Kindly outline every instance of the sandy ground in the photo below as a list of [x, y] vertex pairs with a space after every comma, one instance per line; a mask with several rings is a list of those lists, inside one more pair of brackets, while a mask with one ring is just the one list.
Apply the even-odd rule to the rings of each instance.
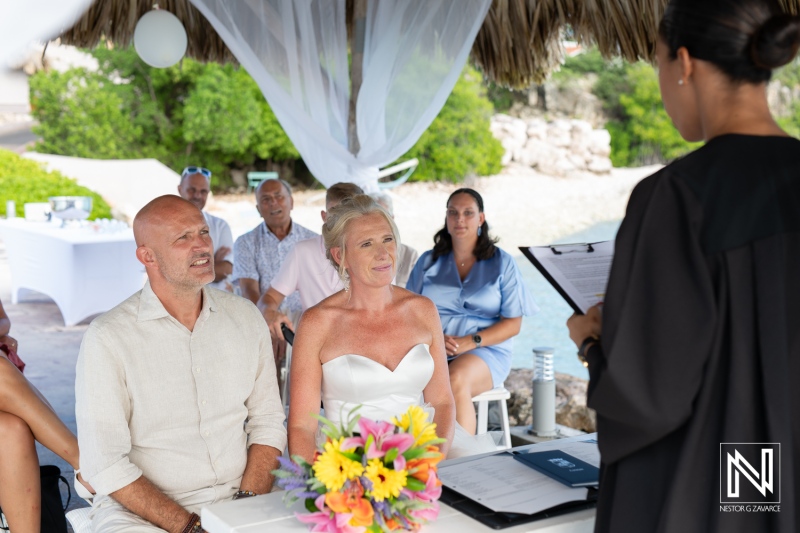
[[[480, 192], [484, 198], [486, 215], [492, 234], [500, 238], [500, 246], [511, 253], [519, 254], [517, 246], [548, 244], [561, 237], [581, 231], [599, 222], [622, 218], [632, 188], [643, 178], [658, 170], [659, 166], [630, 169], [616, 169], [608, 176], [583, 175], [567, 178], [557, 178], [543, 175], [529, 168], [511, 165], [499, 175], [469, 180], [468, 184]], [[394, 200], [395, 215], [402, 241], [421, 252], [432, 247], [432, 237], [443, 224], [447, 197], [459, 186], [439, 183], [409, 183], [389, 192]], [[231, 224], [234, 238], [259, 224], [261, 220], [255, 209], [254, 197], [247, 195], [226, 195], [212, 198], [207, 205], [208, 211], [225, 219]], [[321, 223], [320, 212], [324, 207], [324, 193], [320, 191], [297, 191], [294, 195], [293, 220], [315, 231], [320, 231]]]

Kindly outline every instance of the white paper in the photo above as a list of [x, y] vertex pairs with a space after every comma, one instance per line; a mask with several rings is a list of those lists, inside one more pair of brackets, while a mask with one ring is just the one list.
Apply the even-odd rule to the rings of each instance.
[[496, 512], [511, 512], [525, 514], [533, 514], [567, 502], [586, 500], [588, 490], [584, 488], [570, 488], [526, 466], [507, 453], [503, 453], [456, 464], [443, 466], [439, 470], [439, 476], [444, 485]]
[[604, 300], [614, 253], [614, 240], [590, 244], [572, 244], [532, 247], [528, 248], [529, 252], [533, 255], [556, 282], [569, 296], [582, 312], [586, 313], [588, 309]]

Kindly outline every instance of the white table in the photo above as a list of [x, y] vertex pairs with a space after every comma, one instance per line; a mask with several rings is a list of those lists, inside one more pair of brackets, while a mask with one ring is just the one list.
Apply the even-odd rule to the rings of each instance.
[[72, 227], [62, 228], [53, 223], [30, 222], [23, 219], [0, 220], [0, 235], [5, 243], [11, 271], [12, 303], [18, 303], [20, 289], [29, 289], [45, 294], [54, 300], [62, 314], [66, 326], [73, 325], [90, 316], [109, 310], [142, 288], [145, 278], [143, 265], [135, 258], [136, 246], [131, 229], [110, 233], [100, 233], [89, 227]]
[[[201, 518], [204, 529], [210, 533], [306, 533], [308, 528], [295, 517], [294, 512], [304, 510], [300, 502], [287, 509], [282, 500], [284, 492], [280, 491], [266, 495], [215, 504], [203, 509]], [[521, 533], [525, 532], [548, 533], [592, 533], [594, 529], [595, 510], [591, 509], [520, 525], [501, 530], [504, 533]], [[496, 531], [444, 504], [440, 504], [440, 512], [437, 520], [421, 529], [421, 533], [478, 533]]]
[[[287, 508], [283, 502], [283, 490], [269, 494], [240, 500], [223, 502], [203, 508], [201, 517], [204, 529], [210, 533], [302, 533], [308, 531], [307, 526], [295, 518], [294, 511], [305, 511], [301, 502], [296, 502], [292, 508]], [[504, 533], [521, 533], [525, 532], [548, 533], [593, 533], [595, 521], [595, 509], [588, 509], [499, 530]], [[433, 523], [422, 528], [421, 533], [487, 533], [495, 530], [490, 528], [447, 505], [440, 502], [440, 511], [438, 519]], [[462, 463], [493, 454], [489, 453], [479, 456], [467, 457], [446, 462], [441, 465]], [[557, 442], [567, 442], [585, 439], [587, 435], [581, 435], [564, 439]], [[539, 445], [534, 444], [513, 448], [517, 450], [533, 450]]]

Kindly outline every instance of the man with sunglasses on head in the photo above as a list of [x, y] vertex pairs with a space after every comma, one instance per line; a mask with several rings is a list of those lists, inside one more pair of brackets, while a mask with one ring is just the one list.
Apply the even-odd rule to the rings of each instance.
[[232, 287], [228, 279], [233, 270], [233, 241], [232, 234], [229, 224], [221, 218], [211, 215], [204, 210], [210, 190], [211, 171], [203, 167], [193, 166], [188, 166], [182, 171], [178, 191], [180, 196], [197, 206], [202, 212], [207, 222], [214, 249], [214, 262], [215, 280], [208, 286], [232, 292]]

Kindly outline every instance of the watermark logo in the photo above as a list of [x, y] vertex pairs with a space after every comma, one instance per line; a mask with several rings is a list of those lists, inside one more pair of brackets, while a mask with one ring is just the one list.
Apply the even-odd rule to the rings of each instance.
[[720, 443], [720, 504], [780, 504], [780, 443]]

